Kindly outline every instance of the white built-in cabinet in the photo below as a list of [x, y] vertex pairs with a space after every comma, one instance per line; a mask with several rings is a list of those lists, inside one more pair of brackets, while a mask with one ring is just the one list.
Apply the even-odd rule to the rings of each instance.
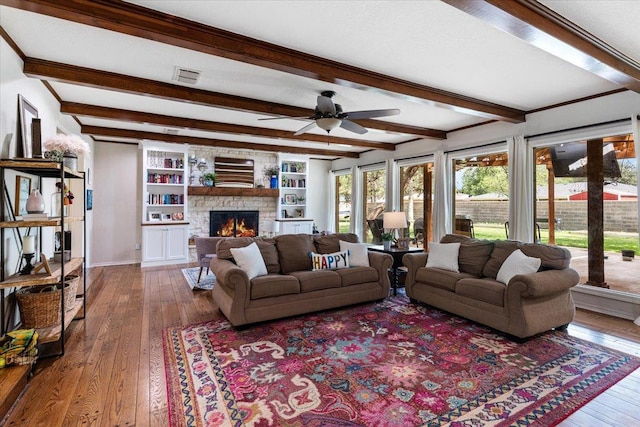
[[188, 262], [188, 241], [187, 202], [188, 196], [187, 192], [188, 176], [186, 171], [188, 150], [188, 146], [183, 144], [172, 144], [157, 142], [142, 142], [142, 193], [143, 197], [142, 206], [142, 267]]
[[307, 190], [308, 179], [309, 159], [307, 156], [288, 154], [280, 154], [278, 158], [280, 170], [279, 185], [279, 194], [277, 218], [280, 224], [279, 234], [293, 234], [306, 233], [311, 234], [313, 226], [313, 219], [308, 216], [308, 198], [309, 194]]

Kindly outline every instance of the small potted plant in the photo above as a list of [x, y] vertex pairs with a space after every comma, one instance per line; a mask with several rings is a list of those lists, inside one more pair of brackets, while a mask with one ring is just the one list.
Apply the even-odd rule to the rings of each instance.
[[381, 238], [383, 242], [384, 250], [389, 250], [391, 246], [391, 243], [393, 239], [393, 233], [389, 232], [382, 232], [381, 234]]
[[276, 165], [266, 165], [263, 169], [263, 174], [267, 179], [270, 183], [270, 188], [278, 188], [278, 174], [280, 170], [278, 166]]
[[211, 187], [215, 186], [217, 180], [217, 176], [216, 174], [211, 172], [208, 172], [203, 174], [203, 182], [205, 186], [207, 186]]

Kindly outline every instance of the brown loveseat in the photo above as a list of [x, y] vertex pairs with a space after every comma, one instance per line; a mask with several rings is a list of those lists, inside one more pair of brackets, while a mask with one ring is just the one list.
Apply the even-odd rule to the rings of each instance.
[[[345, 268], [334, 270], [313, 270], [309, 252], [324, 254], [334, 253], [340, 250], [340, 240], [357, 244], [357, 235], [344, 233], [323, 236], [317, 235], [298, 234], [280, 235], [272, 239], [247, 237], [221, 240], [217, 247], [217, 257], [212, 260], [210, 266], [216, 277], [216, 284], [213, 290], [213, 298], [230, 323], [236, 326], [370, 301], [385, 299], [389, 294], [390, 284], [387, 272], [393, 263], [391, 255], [373, 252], [368, 253], [369, 267], [363, 266]], [[256, 242], [269, 273], [249, 280], [246, 271], [234, 263], [230, 248], [244, 247]]]
[[[474, 239], [459, 235], [445, 235], [440, 243], [460, 243], [458, 262], [459, 272], [426, 267], [428, 253], [411, 253], [403, 256], [403, 263], [408, 269], [405, 285], [407, 295], [414, 301], [419, 301], [481, 323], [519, 338], [523, 338], [552, 329], [566, 327], [573, 319], [575, 311], [570, 289], [580, 281], [577, 272], [569, 267], [570, 251], [557, 246], [509, 241], [491, 241]], [[528, 274], [516, 274], [506, 285], [495, 279], [503, 263], [515, 249], [520, 249], [524, 255], [541, 259], [541, 265], [537, 272]]]

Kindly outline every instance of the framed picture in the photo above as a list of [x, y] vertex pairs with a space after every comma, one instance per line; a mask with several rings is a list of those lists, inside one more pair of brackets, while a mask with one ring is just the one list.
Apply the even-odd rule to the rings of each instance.
[[162, 213], [161, 216], [161, 220], [164, 221], [171, 221], [172, 219], [172, 214], [170, 213]]
[[25, 99], [22, 95], [18, 95], [20, 119], [20, 127], [22, 143], [22, 157], [27, 158], [32, 158], [33, 154], [32, 122], [34, 118], [38, 118], [38, 113], [36, 108]]
[[171, 215], [171, 219], [175, 221], [180, 221], [184, 220], [184, 216], [183, 212], [176, 212]]
[[31, 178], [23, 176], [18, 175], [16, 176], [15, 197], [15, 216], [21, 216], [27, 214], [26, 209], [26, 203], [31, 191]]
[[87, 189], [86, 204], [87, 210], [92, 210], [93, 204], [93, 190], [91, 189]]
[[285, 197], [285, 204], [296, 204], [297, 200], [297, 198], [295, 194], [285, 194], [284, 199]]
[[158, 222], [162, 220], [162, 216], [161, 212], [154, 212], [150, 211], [149, 213], [148, 211], [148, 221], [151, 222]]

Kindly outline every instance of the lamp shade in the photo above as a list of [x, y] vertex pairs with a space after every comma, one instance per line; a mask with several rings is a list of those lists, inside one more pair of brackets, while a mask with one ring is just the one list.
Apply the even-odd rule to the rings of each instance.
[[406, 228], [408, 227], [406, 219], [406, 216], [404, 212], [385, 212], [383, 215], [383, 229], [395, 229]]

